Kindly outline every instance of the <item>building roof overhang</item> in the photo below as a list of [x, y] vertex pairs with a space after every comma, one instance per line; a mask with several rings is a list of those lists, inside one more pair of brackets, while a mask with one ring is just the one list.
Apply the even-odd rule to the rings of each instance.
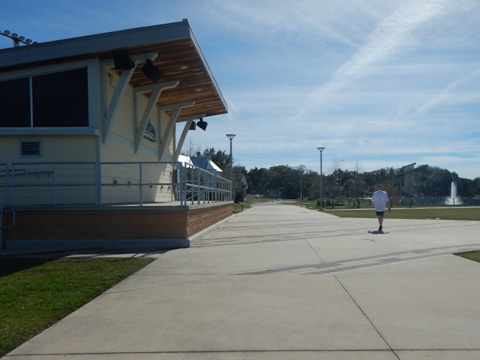
[[[63, 63], [80, 60], [97, 59], [104, 61], [110, 60], [113, 68], [113, 59], [120, 54], [138, 58], [144, 54], [156, 54], [153, 63], [161, 72], [160, 82], [179, 81], [178, 85], [174, 88], [163, 91], [157, 102], [157, 106], [165, 108], [172, 104], [194, 102], [192, 106], [182, 108], [178, 120], [185, 118], [214, 116], [227, 113], [227, 106], [217, 83], [198, 44], [187, 20], [180, 22], [125, 30], [24, 46], [15, 47], [0, 50], [0, 72], [15, 71], [29, 68]], [[153, 83], [142, 71], [145, 62], [137, 64], [129, 83], [134, 88], [145, 86]]]

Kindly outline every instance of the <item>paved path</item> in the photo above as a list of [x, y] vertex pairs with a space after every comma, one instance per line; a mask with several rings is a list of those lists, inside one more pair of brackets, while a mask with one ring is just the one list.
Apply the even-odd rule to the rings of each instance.
[[384, 225], [386, 235], [367, 234], [367, 230], [377, 227], [374, 219], [341, 219], [334, 216], [289, 205], [268, 204], [256, 206], [234, 217], [191, 248], [166, 252], [152, 263], [6, 356], [7, 360], [60, 359], [76, 360], [93, 359], [156, 359], [232, 359], [272, 360], [295, 359], [366, 359], [370, 360], [455, 359], [480, 359], [480, 264], [451, 255], [456, 252], [480, 249], [480, 222], [425, 220], [393, 220], [386, 218]]

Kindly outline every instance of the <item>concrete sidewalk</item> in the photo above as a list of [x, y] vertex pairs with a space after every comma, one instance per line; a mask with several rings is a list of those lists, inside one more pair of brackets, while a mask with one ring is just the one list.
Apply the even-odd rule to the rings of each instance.
[[453, 253], [480, 249], [480, 222], [427, 220], [391, 220], [386, 216], [383, 235], [368, 234], [367, 230], [377, 228], [376, 220], [338, 218], [324, 213], [286, 205], [258, 205], [234, 217], [191, 248], [166, 252], [151, 264], [4, 357], [9, 360], [36, 359], [156, 359], [269, 359], [363, 359], [376, 360], [403, 359], [480, 359], [480, 264], [452, 255]]

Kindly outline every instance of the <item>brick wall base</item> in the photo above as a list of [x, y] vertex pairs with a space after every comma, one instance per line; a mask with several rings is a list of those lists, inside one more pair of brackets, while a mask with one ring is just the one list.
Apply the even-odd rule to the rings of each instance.
[[[16, 248], [22, 243], [22, 247], [34, 242], [37, 249], [43, 243], [55, 243], [58, 247], [63, 242], [74, 241], [75, 247], [84, 242], [86, 247], [105, 246], [105, 244], [115, 247], [116, 242], [129, 245], [151, 244], [164, 245], [168, 247], [184, 247], [188, 245], [188, 239], [200, 232], [231, 216], [232, 212], [232, 203], [218, 205], [199, 205], [192, 207], [162, 207], [158, 206], [136, 207], [105, 207], [89, 209], [48, 209], [36, 210], [28, 209], [15, 211], [15, 227], [3, 230], [3, 241], [6, 248]], [[11, 221], [4, 214], [4, 224]]]

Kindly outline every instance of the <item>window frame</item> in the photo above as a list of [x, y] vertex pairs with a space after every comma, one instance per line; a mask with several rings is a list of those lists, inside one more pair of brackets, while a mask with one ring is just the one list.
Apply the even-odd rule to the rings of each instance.
[[90, 59], [88, 60], [78, 61], [25, 69], [0, 74], [0, 81], [7, 81], [25, 78], [30, 78], [30, 102], [31, 122], [33, 118], [32, 99], [32, 77], [45, 75], [84, 68], [87, 70], [87, 111], [88, 117], [86, 126], [74, 126], [34, 127], [30, 121], [30, 126], [26, 127], [0, 127], [0, 135], [97, 135], [101, 134], [99, 129], [102, 97], [100, 88], [101, 80], [101, 63], [99, 59]]

